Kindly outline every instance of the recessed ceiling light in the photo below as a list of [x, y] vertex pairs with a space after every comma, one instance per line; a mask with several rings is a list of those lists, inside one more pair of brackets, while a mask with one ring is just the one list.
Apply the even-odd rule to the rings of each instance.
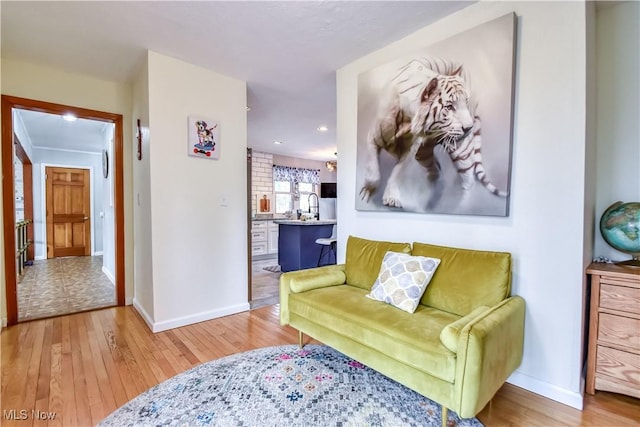
[[275, 142], [273, 143], [279, 145], [284, 143], [281, 141], [273, 141]]
[[72, 122], [76, 121], [77, 119], [78, 118], [74, 115], [70, 113], [66, 113], [68, 114], [64, 114], [62, 117], [65, 121]]
[[324, 125], [320, 125], [322, 126], [317, 127], [317, 131], [321, 132], [325, 132], [328, 131], [328, 127]]

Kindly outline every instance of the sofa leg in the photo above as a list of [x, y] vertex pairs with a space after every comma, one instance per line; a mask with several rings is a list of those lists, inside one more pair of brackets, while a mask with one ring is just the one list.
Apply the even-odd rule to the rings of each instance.
[[442, 427], [447, 427], [448, 413], [448, 408], [443, 405], [442, 406]]
[[302, 349], [303, 347], [303, 334], [300, 330], [299, 332], [299, 348]]

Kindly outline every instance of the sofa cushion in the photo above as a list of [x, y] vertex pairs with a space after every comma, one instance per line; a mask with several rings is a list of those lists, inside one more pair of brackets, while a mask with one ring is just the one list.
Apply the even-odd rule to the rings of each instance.
[[458, 319], [458, 316], [425, 306], [419, 306], [413, 314], [408, 313], [381, 302], [365, 298], [367, 291], [350, 285], [339, 285], [289, 295], [289, 308], [292, 316], [297, 315], [337, 332], [355, 342], [376, 350], [400, 362], [440, 379], [453, 383], [455, 374], [456, 355], [443, 346], [440, 340], [440, 332], [447, 325]]
[[409, 243], [399, 243], [369, 240], [351, 236], [347, 239], [346, 258], [346, 283], [366, 290], [370, 290], [377, 277], [384, 255], [389, 251], [407, 253], [411, 253], [411, 247]]
[[481, 251], [433, 245], [415, 242], [411, 253], [414, 255], [438, 258], [441, 262], [420, 302], [422, 304], [462, 316], [469, 314], [474, 309], [482, 305], [494, 306], [509, 296], [511, 279], [511, 257], [510, 253]]
[[440, 263], [439, 259], [411, 255], [389, 251], [385, 255], [377, 278], [370, 292], [366, 297], [387, 303], [410, 313], [414, 312], [436, 269]]

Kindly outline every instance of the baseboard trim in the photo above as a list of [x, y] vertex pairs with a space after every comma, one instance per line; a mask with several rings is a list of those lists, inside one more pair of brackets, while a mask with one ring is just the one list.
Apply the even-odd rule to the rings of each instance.
[[94, 256], [101, 256], [103, 255], [103, 251], [96, 251], [91, 255]]
[[518, 372], [514, 372], [507, 380], [509, 383], [545, 397], [579, 410], [583, 409], [583, 393], [574, 392], [540, 380]]
[[149, 328], [149, 329], [153, 331], [153, 320], [146, 311], [138, 302], [135, 298], [134, 298], [132, 302], [134, 308], [141, 316]]
[[105, 274], [112, 284], [114, 287], [115, 285], [115, 278], [111, 272], [104, 266], [103, 265], [101, 269], [104, 274]]
[[45, 260], [47, 259], [46, 255], [44, 256], [34, 256], [34, 260]]
[[160, 322], [155, 323], [151, 329], [155, 333], [193, 324], [209, 320], [242, 312], [250, 310], [250, 306], [249, 303], [244, 303], [219, 309], [198, 313], [192, 315], [180, 317]]
[[1, 321], [2, 323], [2, 328], [8, 327], [7, 326], [7, 324], [8, 322], [6, 317], [4, 317], [4, 319], [3, 317]]

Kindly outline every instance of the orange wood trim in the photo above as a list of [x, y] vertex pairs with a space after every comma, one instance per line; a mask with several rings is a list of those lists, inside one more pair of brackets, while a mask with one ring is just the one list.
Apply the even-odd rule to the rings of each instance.
[[62, 115], [68, 113], [72, 113], [79, 118], [88, 119], [105, 122], [115, 122], [118, 117], [123, 118], [120, 114], [111, 113], [78, 107], [59, 104], [49, 102], [17, 97], [5, 95], [2, 95], [2, 98], [7, 100], [11, 104], [11, 108], [16, 108], [42, 112]]
[[92, 184], [90, 180], [90, 171], [86, 168], [83, 172], [84, 205], [83, 210], [85, 214], [89, 219], [84, 221], [84, 256], [90, 256], [92, 251], [91, 242], [91, 231], [92, 227], [91, 216], [90, 189]]
[[125, 247], [124, 230], [125, 226], [124, 203], [124, 153], [123, 130], [123, 119], [121, 115], [117, 115], [113, 121], [115, 126], [114, 133], [114, 203], [115, 239], [115, 255], [116, 277], [116, 290], [117, 304], [121, 306], [125, 306]]
[[57, 114], [73, 113], [79, 118], [89, 119], [106, 122], [114, 123], [114, 187], [115, 246], [116, 288], [117, 305], [125, 305], [125, 286], [124, 229], [125, 225], [124, 216], [124, 173], [123, 160], [124, 156], [123, 137], [123, 118], [121, 114], [112, 113], [36, 100], [6, 95], [1, 95], [1, 121], [2, 125], [1, 144], [3, 175], [2, 185], [3, 195], [3, 229], [5, 254], [4, 258], [7, 317], [7, 322], [9, 326], [17, 323], [18, 319], [17, 294], [16, 290], [15, 237], [15, 206], [14, 202], [13, 139], [12, 112], [13, 108]]
[[46, 224], [46, 259], [54, 258], [53, 219], [53, 210], [52, 193], [53, 195], [52, 186], [53, 180], [50, 178], [53, 174], [53, 167], [45, 167], [45, 186], [46, 216], [45, 220]]
[[2, 182], [3, 204], [3, 225], [4, 247], [4, 259], [7, 319], [7, 324], [10, 325], [17, 323], [17, 292], [15, 231], [15, 211], [14, 188], [13, 145], [12, 110], [13, 106], [11, 102], [6, 96], [2, 95], [0, 111], [1, 109], [2, 137], [2, 165], [3, 175]]

